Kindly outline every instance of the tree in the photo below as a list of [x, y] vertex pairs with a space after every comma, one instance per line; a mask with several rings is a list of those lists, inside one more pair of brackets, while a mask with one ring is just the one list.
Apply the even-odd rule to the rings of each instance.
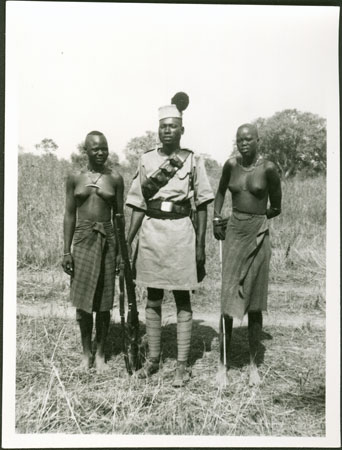
[[45, 153], [48, 154], [54, 153], [58, 148], [58, 146], [52, 139], [44, 138], [40, 143], [35, 145], [35, 147], [38, 151], [41, 150]]
[[84, 146], [84, 142], [82, 142], [77, 145], [77, 152], [73, 152], [71, 155], [71, 160], [72, 164], [75, 168], [80, 169], [86, 166], [88, 161], [87, 155]]
[[206, 153], [201, 153], [201, 155], [204, 161], [205, 167], [208, 172], [221, 171], [222, 168], [220, 164], [208, 154]]
[[[78, 169], [81, 169], [87, 166], [88, 160], [84, 145], [84, 142], [82, 142], [77, 145], [77, 152], [73, 152], [71, 155], [71, 161], [73, 166]], [[114, 152], [109, 152], [108, 158], [106, 162], [106, 166], [111, 169], [118, 166], [119, 164], [119, 156]]]
[[259, 149], [261, 154], [276, 164], [284, 178], [290, 177], [301, 171], [305, 171], [310, 174], [326, 171], [326, 120], [320, 116], [307, 112], [301, 113], [295, 109], [288, 109], [281, 112], [277, 112], [271, 118], [259, 118], [253, 122], [258, 128], [260, 140], [259, 145]]
[[149, 150], [154, 148], [159, 142], [158, 137], [156, 132], [146, 131], [146, 135], [134, 138], [129, 141], [124, 150], [125, 157], [130, 166], [136, 168], [138, 162], [139, 156]]

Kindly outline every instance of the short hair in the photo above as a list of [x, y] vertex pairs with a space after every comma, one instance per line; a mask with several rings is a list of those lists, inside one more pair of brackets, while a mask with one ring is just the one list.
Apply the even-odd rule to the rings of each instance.
[[89, 132], [86, 136], [86, 139], [90, 136], [92, 135], [101, 136], [105, 137], [103, 133], [99, 131], [94, 130], [94, 131]]
[[255, 134], [258, 139], [259, 137], [258, 130], [256, 126], [252, 124], [248, 123], [246, 123], [241, 125], [240, 125], [237, 130], [236, 134], [238, 134], [239, 130], [241, 130], [243, 128], [248, 128], [252, 130]]
[[86, 136], [84, 143], [84, 148], [86, 148], [87, 143], [87, 139], [91, 136], [102, 136], [106, 141], [107, 143], [107, 140], [105, 136], [102, 132], [94, 130], [94, 131], [89, 132]]

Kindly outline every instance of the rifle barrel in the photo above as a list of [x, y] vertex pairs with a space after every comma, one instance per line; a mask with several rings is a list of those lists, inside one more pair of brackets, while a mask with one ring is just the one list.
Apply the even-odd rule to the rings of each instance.
[[[132, 270], [128, 254], [128, 250], [125, 235], [125, 229], [124, 214], [115, 214], [117, 234], [121, 253], [120, 276], [120, 316], [122, 310], [121, 301], [121, 297], [124, 302], [124, 293], [122, 297], [121, 292], [126, 288], [128, 305], [127, 312], [127, 332], [128, 344], [126, 348], [125, 336], [123, 339], [125, 355], [125, 359], [127, 370], [130, 374], [132, 372], [131, 368], [137, 369], [139, 362], [138, 354], [139, 330], [139, 320], [136, 302], [135, 285], [132, 274]], [[126, 336], [126, 331], [124, 317], [120, 319], [123, 326], [123, 332]], [[121, 284], [121, 277], [123, 280], [123, 284]], [[123, 315], [125, 314], [123, 304]]]

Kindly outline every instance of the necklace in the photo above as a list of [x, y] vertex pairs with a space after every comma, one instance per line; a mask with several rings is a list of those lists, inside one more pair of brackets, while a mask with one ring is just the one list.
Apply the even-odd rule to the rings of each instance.
[[[97, 177], [94, 181], [88, 173], [88, 175], [92, 184], [96, 185], [99, 180], [102, 176], [103, 175], [103, 171], [101, 171], [98, 177]], [[92, 173], [96, 173], [98, 174], [99, 172], [92, 169], [89, 169], [88, 167], [88, 172]]]
[[256, 166], [260, 159], [260, 155], [259, 155], [255, 162], [247, 167], [246, 167], [241, 164], [240, 163], [241, 168], [245, 171], [250, 171], [254, 170]]

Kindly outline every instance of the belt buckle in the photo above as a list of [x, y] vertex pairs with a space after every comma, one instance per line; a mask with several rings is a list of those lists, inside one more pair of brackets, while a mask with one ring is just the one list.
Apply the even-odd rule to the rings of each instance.
[[173, 202], [169, 201], [162, 201], [161, 203], [160, 210], [164, 212], [172, 212], [173, 208]]

